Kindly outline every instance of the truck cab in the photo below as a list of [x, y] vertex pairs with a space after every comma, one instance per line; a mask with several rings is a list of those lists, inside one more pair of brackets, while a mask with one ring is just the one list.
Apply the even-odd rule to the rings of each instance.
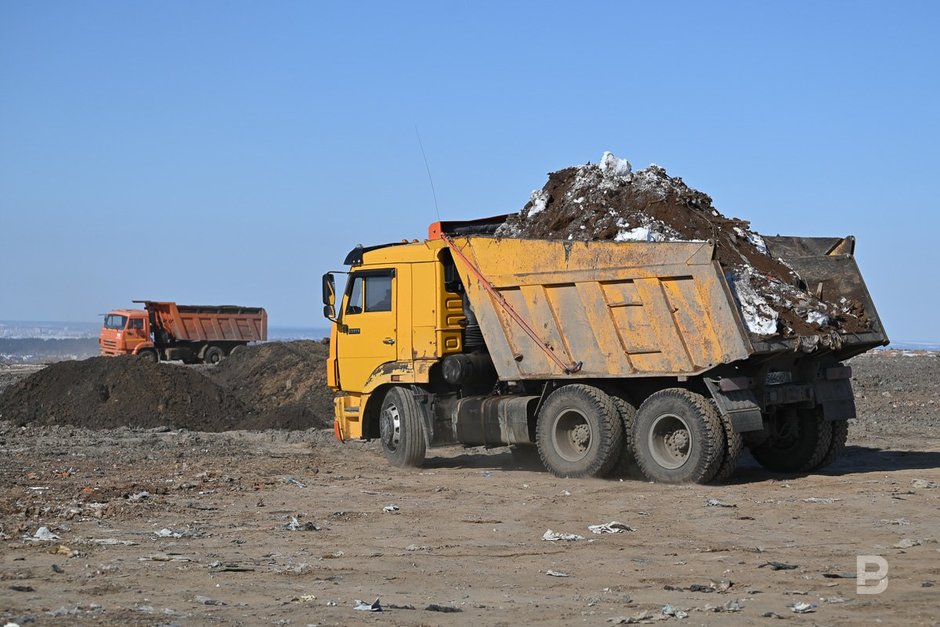
[[141, 351], [152, 347], [150, 323], [148, 313], [144, 310], [118, 309], [120, 310], [113, 310], [104, 316], [103, 325], [99, 335], [99, 346], [101, 354], [107, 356], [130, 355], [137, 355]]

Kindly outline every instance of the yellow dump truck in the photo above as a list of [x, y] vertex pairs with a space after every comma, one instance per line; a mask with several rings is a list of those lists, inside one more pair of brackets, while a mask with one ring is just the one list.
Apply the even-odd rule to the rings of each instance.
[[605, 476], [635, 462], [650, 480], [673, 483], [718, 481], [731, 476], [743, 445], [764, 466], [778, 472], [808, 472], [833, 462], [846, 443], [847, 421], [856, 415], [847, 359], [888, 341], [853, 257], [854, 238], [766, 237], [767, 248], [831, 298], [846, 297], [862, 304], [871, 323], [866, 333], [764, 338], [751, 334], [744, 323], [733, 284], [716, 259], [711, 242], [590, 242], [500, 238], [491, 236], [501, 217], [477, 221], [431, 225], [428, 240], [353, 249], [345, 260], [350, 269], [343, 295], [336, 294], [334, 272], [323, 276], [324, 315], [332, 321], [327, 383], [340, 394], [335, 401], [335, 428], [338, 439], [379, 438], [392, 465], [420, 466], [429, 447], [459, 443], [469, 446], [509, 446], [521, 455], [535, 451], [549, 471], [561, 477]]

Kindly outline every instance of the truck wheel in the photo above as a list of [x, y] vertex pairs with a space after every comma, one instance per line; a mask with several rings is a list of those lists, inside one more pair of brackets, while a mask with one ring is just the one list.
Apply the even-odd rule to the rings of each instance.
[[612, 399], [598, 388], [581, 384], [571, 384], [560, 387], [549, 396], [539, 414], [536, 429], [536, 438], [539, 455], [546, 468], [558, 477], [568, 478], [605, 476], [620, 459], [623, 445], [623, 426]]
[[620, 397], [612, 395], [612, 399], [619, 415], [624, 431], [624, 442], [621, 455], [614, 466], [609, 476], [616, 478], [623, 478], [630, 477], [639, 478], [638, 467], [636, 463], [633, 440], [633, 433], [637, 410], [632, 404]]
[[225, 355], [224, 351], [221, 347], [215, 346], [210, 346], [205, 351], [203, 358], [204, 363], [209, 364], [218, 364], [224, 359]]
[[386, 394], [381, 407], [379, 420], [380, 436], [386, 457], [394, 465], [400, 467], [419, 467], [424, 461], [426, 449], [420, 410], [412, 392], [402, 387], [393, 387]]
[[719, 415], [722, 423], [725, 440], [725, 451], [718, 469], [712, 481], [718, 483], [724, 482], [731, 478], [736, 468], [743, 446], [743, 439], [742, 435], [734, 430], [732, 422], [729, 415], [721, 415], [714, 400], [709, 400], [716, 414]]
[[703, 396], [682, 388], [669, 388], [655, 393], [646, 399], [637, 412], [633, 438], [637, 462], [646, 477], [653, 481], [664, 483], [705, 483], [715, 476], [724, 455], [725, 437], [723, 426], [712, 404]]
[[147, 361], [155, 364], [158, 360], [158, 356], [156, 351], [150, 349], [146, 349], [138, 352], [137, 357], [143, 361]]
[[771, 471], [789, 473], [807, 472], [817, 467], [824, 460], [832, 442], [832, 424], [824, 420], [821, 412], [814, 410], [790, 411], [777, 415], [770, 420], [770, 435], [761, 445], [750, 448], [752, 456], [764, 467]]
[[813, 469], [821, 469], [826, 467], [833, 463], [842, 453], [846, 445], [848, 430], [848, 420], [837, 420], [829, 423], [831, 427], [832, 432], [830, 445], [824, 457]]

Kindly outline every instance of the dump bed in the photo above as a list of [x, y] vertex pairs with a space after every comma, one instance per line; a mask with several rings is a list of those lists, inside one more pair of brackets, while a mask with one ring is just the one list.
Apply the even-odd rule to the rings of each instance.
[[178, 341], [233, 341], [240, 342], [267, 340], [267, 315], [264, 308], [223, 305], [219, 306], [179, 305], [173, 302], [143, 301], [133, 301], [143, 303], [157, 329], [161, 329]]
[[[728, 363], [800, 347], [800, 338], [781, 339], [755, 338], [746, 330], [733, 294], [710, 242], [634, 242], [530, 240], [471, 236], [452, 239], [455, 263], [501, 380], [533, 379], [695, 375]], [[842, 350], [849, 356], [887, 342], [854, 260], [816, 260], [825, 244], [797, 238], [776, 238], [772, 245], [801, 263], [800, 271], [811, 270], [812, 280], [828, 282], [829, 297], [844, 290], [861, 299], [874, 323], [872, 332], [864, 337], [839, 338], [835, 347], [827, 341], [825, 350]], [[851, 257], [851, 252], [836, 251], [836, 255]]]

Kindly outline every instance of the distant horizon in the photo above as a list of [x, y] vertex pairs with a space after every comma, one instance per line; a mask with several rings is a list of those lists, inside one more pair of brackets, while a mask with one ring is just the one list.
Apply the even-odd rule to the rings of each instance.
[[[0, 320], [0, 338], [5, 339], [93, 339], [97, 334], [91, 334], [91, 330], [100, 328], [100, 323], [87, 321], [51, 321], [29, 320]], [[269, 339], [320, 339], [330, 335], [330, 326], [324, 326], [285, 324], [269, 325]], [[52, 327], [57, 326], [66, 328], [70, 327], [80, 327], [87, 330], [88, 334], [70, 337], [47, 337], [32, 335], [19, 335], [13, 336], [4, 334], [4, 328], [12, 325], [27, 327]], [[919, 350], [940, 351], [940, 339], [923, 341], [917, 340], [898, 339], [893, 341], [885, 348], [903, 350]], [[296, 335], [289, 335], [291, 331], [300, 333]]]

